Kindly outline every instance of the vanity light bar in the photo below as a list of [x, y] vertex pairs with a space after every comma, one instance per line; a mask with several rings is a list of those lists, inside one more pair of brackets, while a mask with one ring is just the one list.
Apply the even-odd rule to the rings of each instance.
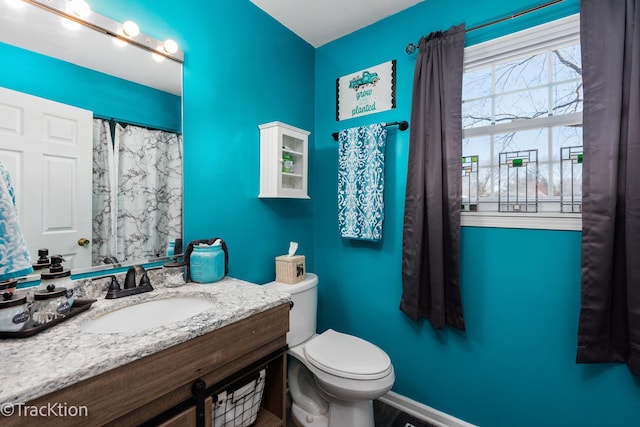
[[165, 42], [140, 33], [134, 36], [127, 36], [123, 31], [123, 24], [101, 15], [94, 12], [90, 11], [82, 18], [73, 13], [66, 10], [67, 0], [21, 0], [51, 12], [99, 32], [103, 33], [136, 46], [152, 53], [157, 54], [180, 63], [184, 63], [184, 52], [177, 48], [177, 44], [173, 43], [176, 47], [175, 52], [171, 52], [165, 48]]

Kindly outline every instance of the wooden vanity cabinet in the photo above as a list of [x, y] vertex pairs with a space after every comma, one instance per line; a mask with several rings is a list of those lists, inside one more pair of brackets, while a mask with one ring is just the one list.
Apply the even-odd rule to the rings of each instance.
[[[255, 426], [286, 426], [285, 392], [286, 388], [286, 337], [289, 327], [289, 304], [285, 303], [276, 307], [228, 325], [204, 335], [153, 354], [37, 399], [27, 404], [38, 406], [59, 402], [71, 406], [87, 408], [88, 416], [82, 417], [21, 418], [13, 417], [3, 420], [3, 425], [31, 425], [34, 421], [43, 426], [96, 426], [100, 425], [129, 426], [142, 424], [193, 398], [192, 385], [200, 379], [208, 386], [220, 383], [247, 367], [266, 359], [268, 368], [260, 411]], [[183, 412], [164, 422], [165, 426], [196, 426], [195, 407], [188, 407]], [[211, 398], [205, 401], [205, 426], [211, 426]]]

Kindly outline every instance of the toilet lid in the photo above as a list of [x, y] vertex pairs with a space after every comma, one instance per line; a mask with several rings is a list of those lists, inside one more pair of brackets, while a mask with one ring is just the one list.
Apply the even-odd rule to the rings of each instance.
[[391, 361], [387, 354], [377, 346], [357, 337], [337, 332], [330, 329], [310, 340], [304, 347], [305, 356], [310, 363], [320, 370], [340, 377], [352, 379], [377, 379], [388, 375], [391, 370]]

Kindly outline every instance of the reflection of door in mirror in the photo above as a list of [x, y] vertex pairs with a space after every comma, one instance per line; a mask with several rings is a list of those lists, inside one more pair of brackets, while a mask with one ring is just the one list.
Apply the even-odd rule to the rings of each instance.
[[78, 240], [91, 237], [91, 205], [79, 201], [91, 199], [90, 181], [78, 178], [91, 176], [92, 148], [89, 143], [92, 130], [92, 112], [10, 90], [0, 87], [0, 159], [10, 172], [14, 181], [21, 227], [32, 258], [39, 248], [49, 248], [52, 253], [62, 255], [69, 265], [74, 268], [91, 266], [91, 249], [77, 245]]

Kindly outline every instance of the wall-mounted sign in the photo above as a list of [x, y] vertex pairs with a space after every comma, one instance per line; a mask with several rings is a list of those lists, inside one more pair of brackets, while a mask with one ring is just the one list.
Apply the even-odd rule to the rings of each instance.
[[396, 108], [395, 89], [396, 59], [336, 79], [336, 120], [338, 121], [388, 110]]

